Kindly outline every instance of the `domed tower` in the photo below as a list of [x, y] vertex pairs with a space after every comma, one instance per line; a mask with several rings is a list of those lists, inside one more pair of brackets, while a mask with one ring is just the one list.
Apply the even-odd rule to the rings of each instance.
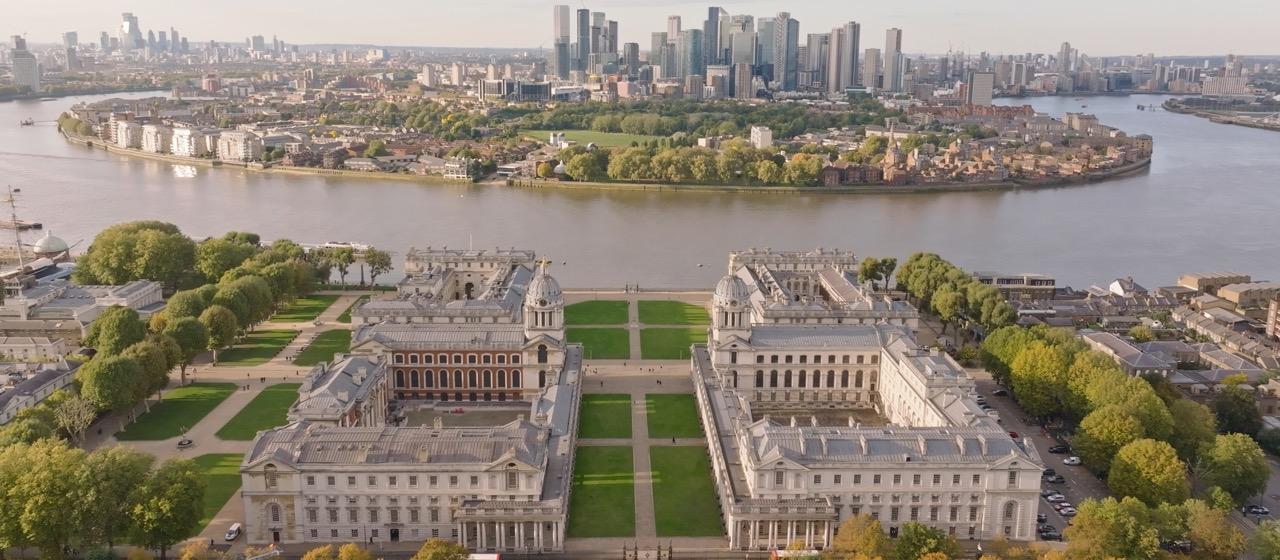
[[45, 235], [36, 241], [32, 246], [32, 251], [37, 257], [48, 258], [56, 260], [69, 250], [69, 245], [62, 239], [51, 234], [51, 232], [46, 231]]
[[524, 325], [526, 336], [532, 338], [540, 334], [545, 334], [561, 341], [564, 341], [564, 301], [562, 291], [557, 281], [547, 273], [547, 260], [539, 261], [538, 268], [528, 286], [524, 301]]
[[750, 328], [748, 313], [750, 291], [744, 281], [735, 275], [731, 274], [722, 278], [717, 285], [713, 298], [713, 325], [712, 334], [713, 342], [719, 343], [731, 336], [736, 336], [748, 340]]

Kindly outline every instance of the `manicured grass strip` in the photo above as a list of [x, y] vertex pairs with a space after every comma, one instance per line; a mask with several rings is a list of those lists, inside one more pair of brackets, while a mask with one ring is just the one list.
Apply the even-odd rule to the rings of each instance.
[[642, 301], [638, 302], [639, 319], [641, 323], [649, 325], [709, 325], [709, 315], [704, 307], [677, 301]]
[[313, 321], [337, 300], [339, 296], [333, 295], [311, 295], [297, 298], [285, 308], [278, 312], [269, 320], [273, 323], [292, 323]]
[[250, 334], [234, 347], [219, 352], [219, 365], [230, 366], [248, 366], [259, 365], [268, 361], [276, 355], [297, 336], [298, 331], [290, 330], [262, 330]]
[[259, 431], [286, 424], [287, 409], [296, 401], [299, 383], [280, 383], [266, 387], [249, 403], [221, 428], [215, 435], [220, 439], [238, 441], [251, 441]]
[[587, 359], [629, 359], [631, 355], [629, 335], [627, 329], [617, 328], [566, 328], [566, 336], [569, 343], [583, 343]]
[[705, 328], [648, 328], [641, 330], [641, 358], [648, 360], [679, 360], [689, 358], [691, 345], [695, 343], [706, 343], [707, 335]]
[[694, 396], [689, 394], [646, 394], [647, 423], [649, 436], [653, 438], [701, 438], [704, 434], [699, 422]]
[[628, 301], [598, 300], [596, 301], [588, 301], [572, 304], [565, 307], [565, 319], [566, 325], [610, 325], [625, 324], [628, 319]]
[[292, 363], [302, 366], [312, 366], [318, 363], [331, 361], [336, 353], [347, 353], [350, 349], [351, 331], [344, 329], [337, 329], [323, 332], [316, 337], [313, 342], [298, 354]]
[[700, 446], [654, 446], [649, 448], [653, 479], [656, 531], [658, 537], [682, 537], [721, 536], [723, 531], [706, 449]]
[[117, 439], [123, 441], [148, 441], [163, 440], [179, 436], [186, 430], [193, 427], [236, 389], [236, 385], [229, 383], [194, 383], [165, 393], [162, 401], [152, 406], [150, 412], [145, 413], [134, 423], [130, 425], [123, 431], [116, 434]]
[[204, 496], [204, 512], [197, 524], [191, 531], [191, 535], [198, 534], [215, 518], [217, 514], [240, 488], [241, 484], [241, 476], [239, 472], [239, 467], [243, 458], [243, 454], [206, 454], [195, 458], [194, 461], [203, 473], [207, 485]]
[[602, 147], [623, 147], [630, 146], [632, 142], [644, 143], [662, 138], [657, 136], [602, 132], [586, 130], [567, 130], [555, 131], [533, 130], [522, 130], [521, 135], [531, 137], [541, 142], [545, 143], [549, 141], [549, 133], [554, 132], [564, 132], [567, 140], [572, 141], [584, 146], [590, 142]]
[[628, 446], [583, 446], [576, 449], [574, 476], [567, 532], [570, 538], [612, 537], [630, 537], [635, 535], [634, 475], [632, 448]]
[[337, 317], [337, 322], [345, 324], [351, 324], [351, 314], [354, 308], [369, 300], [368, 296], [362, 296], [354, 301], [352, 305], [348, 306], [346, 310]]
[[579, 438], [630, 438], [632, 434], [632, 415], [630, 394], [588, 394], [583, 396], [579, 413]]

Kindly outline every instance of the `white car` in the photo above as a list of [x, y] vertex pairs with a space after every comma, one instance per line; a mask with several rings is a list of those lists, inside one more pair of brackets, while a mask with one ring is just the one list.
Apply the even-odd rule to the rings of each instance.
[[1082, 460], [1076, 456], [1072, 456], [1064, 459], [1062, 464], [1069, 466], [1078, 466], [1082, 464]]
[[1077, 514], [1077, 510], [1073, 507], [1065, 507], [1067, 508], [1062, 508], [1059, 512], [1060, 515], [1064, 517], [1072, 517]]
[[237, 539], [242, 532], [242, 523], [236, 522], [231, 525], [226, 532], [224, 536], [225, 541], [233, 541]]
[[1066, 500], [1065, 496], [1061, 494], [1052, 494], [1044, 498], [1047, 502], [1053, 503], [1062, 502]]

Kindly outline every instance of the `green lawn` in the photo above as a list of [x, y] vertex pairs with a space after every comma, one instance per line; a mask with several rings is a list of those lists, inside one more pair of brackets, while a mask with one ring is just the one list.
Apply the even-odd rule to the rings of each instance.
[[236, 390], [236, 385], [229, 383], [195, 383], [166, 392], [163, 396], [163, 400], [151, 406], [151, 410], [139, 417], [138, 421], [130, 425], [123, 431], [116, 434], [117, 439], [123, 441], [143, 441], [164, 440], [178, 436], [194, 426], [225, 399]]
[[634, 481], [632, 448], [628, 446], [581, 446], [576, 449], [575, 467], [567, 531], [569, 538], [614, 537], [632, 537], [635, 533]]
[[657, 537], [682, 537], [721, 536], [723, 532], [706, 448], [701, 446], [654, 446], [649, 448], [652, 471], [656, 529]]
[[219, 365], [232, 366], [250, 366], [259, 365], [268, 361], [280, 352], [297, 335], [299, 331], [287, 330], [260, 330], [246, 336], [240, 343], [233, 347], [218, 353]]
[[641, 330], [641, 358], [648, 360], [676, 360], [689, 358], [690, 346], [695, 343], [706, 343], [707, 335], [705, 328], [647, 328]]
[[350, 349], [351, 331], [344, 329], [337, 329], [320, 333], [311, 344], [301, 351], [294, 360], [294, 364], [302, 366], [312, 366], [318, 363], [331, 361], [336, 353], [347, 353]]
[[647, 423], [649, 436], [653, 438], [701, 438], [704, 434], [700, 425], [694, 396], [689, 394], [646, 394]]
[[296, 400], [299, 383], [280, 383], [266, 387], [215, 434], [220, 440], [251, 441], [259, 431], [285, 424], [288, 409]]
[[709, 325], [709, 317], [704, 307], [677, 301], [643, 301], [639, 302], [639, 319], [641, 323], [649, 325]]
[[629, 335], [627, 329], [617, 328], [567, 328], [566, 337], [569, 343], [580, 343], [584, 345], [587, 359], [629, 359], [631, 356]]
[[628, 301], [596, 300], [572, 304], [565, 307], [565, 325], [616, 325], [628, 323]]
[[300, 297], [278, 312], [269, 320], [273, 323], [292, 323], [313, 321], [339, 298], [335, 295], [312, 295]]
[[630, 438], [632, 434], [632, 412], [629, 394], [588, 394], [583, 396], [579, 413], [579, 438]]
[[559, 131], [525, 130], [520, 133], [525, 136], [531, 137], [540, 142], [547, 143], [551, 132], [564, 132], [567, 140], [575, 142], [581, 145], [592, 143], [602, 147], [625, 147], [630, 146], [632, 142], [642, 143], [663, 138], [659, 136], [637, 135], [631, 134], [600, 132], [585, 130], [565, 130]]
[[362, 304], [368, 300], [368, 296], [361, 296], [350, 306], [339, 315], [336, 322], [347, 324], [351, 324], [351, 313], [354, 308], [355, 307]]
[[208, 525], [227, 502], [234, 496], [241, 486], [241, 476], [239, 472], [239, 467], [244, 454], [206, 454], [195, 458], [194, 461], [203, 473], [207, 485], [204, 497], [204, 512], [196, 527], [192, 528], [191, 535], [197, 535]]

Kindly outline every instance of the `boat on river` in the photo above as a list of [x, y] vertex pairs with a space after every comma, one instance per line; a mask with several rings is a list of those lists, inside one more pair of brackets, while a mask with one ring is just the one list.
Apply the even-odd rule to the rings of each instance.
[[33, 119], [29, 118], [21, 121], [20, 122], [20, 126], [32, 126], [36, 123]]

